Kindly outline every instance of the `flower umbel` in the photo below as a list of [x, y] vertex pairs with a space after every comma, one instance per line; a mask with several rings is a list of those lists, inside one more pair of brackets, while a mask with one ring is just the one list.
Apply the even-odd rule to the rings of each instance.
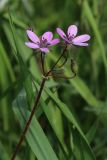
[[49, 48], [47, 47], [52, 46], [53, 46], [59, 43], [60, 41], [60, 40], [56, 38], [57, 39], [53, 39], [53, 33], [49, 31], [44, 33], [42, 36], [42, 37], [39, 38], [35, 33], [30, 30], [27, 30], [27, 35], [30, 40], [30, 42], [25, 42], [25, 45], [29, 47], [30, 48], [34, 49], [39, 50], [42, 52], [47, 53], [49, 52]]
[[65, 34], [63, 30], [59, 28], [56, 29], [57, 32], [66, 43], [67, 44], [69, 45], [70, 44], [81, 46], [88, 46], [88, 45], [87, 41], [90, 40], [90, 35], [86, 34], [78, 36], [76, 36], [78, 31], [78, 29], [76, 25], [71, 25], [68, 27], [67, 34]]

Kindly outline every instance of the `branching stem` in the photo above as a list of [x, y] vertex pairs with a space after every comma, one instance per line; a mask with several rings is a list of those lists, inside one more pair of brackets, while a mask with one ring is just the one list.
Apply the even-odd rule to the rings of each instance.
[[39, 102], [43, 89], [45, 85], [45, 83], [47, 79], [47, 78], [51, 73], [52, 71], [63, 56], [65, 53], [67, 49], [67, 46], [66, 46], [63, 51], [59, 58], [57, 60], [49, 71], [45, 74], [44, 68], [44, 64], [42, 54], [41, 56], [41, 60], [43, 72], [43, 77], [40, 87], [38, 94], [35, 101], [34, 106], [32, 110], [29, 118], [22, 133], [22, 135], [21, 135], [18, 143], [12, 156], [11, 160], [15, 160], [17, 154], [23, 141], [24, 141], [25, 136], [28, 130], [30, 125], [35, 112], [37, 106]]

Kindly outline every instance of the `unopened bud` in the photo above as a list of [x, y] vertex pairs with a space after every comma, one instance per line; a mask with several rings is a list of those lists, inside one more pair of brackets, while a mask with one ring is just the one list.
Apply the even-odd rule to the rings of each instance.
[[78, 66], [75, 60], [71, 59], [71, 69], [73, 73], [77, 74], [78, 70]]

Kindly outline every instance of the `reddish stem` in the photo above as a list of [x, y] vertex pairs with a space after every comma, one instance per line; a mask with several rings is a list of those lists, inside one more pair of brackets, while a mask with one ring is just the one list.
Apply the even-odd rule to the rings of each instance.
[[[51, 72], [60, 60], [65, 53], [67, 49], [67, 46], [66, 46], [61, 55], [49, 71], [45, 74], [43, 79], [41, 83], [40, 89], [38, 93], [37, 98], [36, 98], [34, 106], [32, 110], [29, 118], [23, 131], [19, 141], [12, 156], [11, 160], [15, 160], [17, 153], [18, 152], [23, 141], [28, 130], [32, 120], [34, 114], [37, 106], [39, 102], [43, 89], [48, 76], [52, 73]], [[42, 61], [42, 67], [45, 67], [44, 66], [44, 64]], [[43, 68], [43, 69], [44, 72], [44, 68]]]
[[23, 131], [19, 141], [16, 147], [12, 157], [11, 160], [15, 160], [17, 153], [18, 152], [21, 145], [23, 141], [29, 127], [32, 120], [33, 116], [35, 112], [35, 110], [38, 104], [43, 90], [46, 80], [45, 77], [42, 81], [40, 89], [38, 93], [38, 95], [36, 99], [35, 104], [33, 108], [29, 118]]
[[57, 64], [58, 63], [65, 53], [67, 49], [67, 45], [66, 45], [62, 53], [58, 59], [49, 71], [47, 72], [46, 76], [48, 76]]

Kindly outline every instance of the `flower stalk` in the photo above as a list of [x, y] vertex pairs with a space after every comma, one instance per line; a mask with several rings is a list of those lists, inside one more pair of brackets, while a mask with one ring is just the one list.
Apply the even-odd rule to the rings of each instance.
[[23, 141], [24, 141], [25, 136], [28, 130], [30, 125], [35, 112], [36, 108], [39, 103], [43, 89], [44, 89], [45, 83], [48, 77], [52, 71], [58, 63], [65, 53], [67, 48], [67, 46], [66, 46], [63, 51], [59, 58], [57, 60], [52, 67], [46, 74], [44, 71], [44, 64], [42, 57], [43, 59], [42, 55], [41, 58], [42, 62], [41, 60], [42, 66], [43, 71], [42, 69], [43, 74], [42, 78], [43, 78], [41, 83], [39, 91], [36, 99], [35, 102], [34, 106], [32, 110], [29, 118], [27, 122], [20, 138], [18, 143], [12, 156], [11, 160], [15, 160], [17, 154]]
[[12, 157], [11, 160], [15, 160], [17, 154], [23, 141], [28, 130], [30, 125], [35, 112], [36, 108], [38, 104], [43, 90], [46, 80], [47, 79], [43, 78], [41, 84], [40, 89], [37, 96], [35, 103], [29, 118], [23, 131], [19, 141], [16, 147]]

